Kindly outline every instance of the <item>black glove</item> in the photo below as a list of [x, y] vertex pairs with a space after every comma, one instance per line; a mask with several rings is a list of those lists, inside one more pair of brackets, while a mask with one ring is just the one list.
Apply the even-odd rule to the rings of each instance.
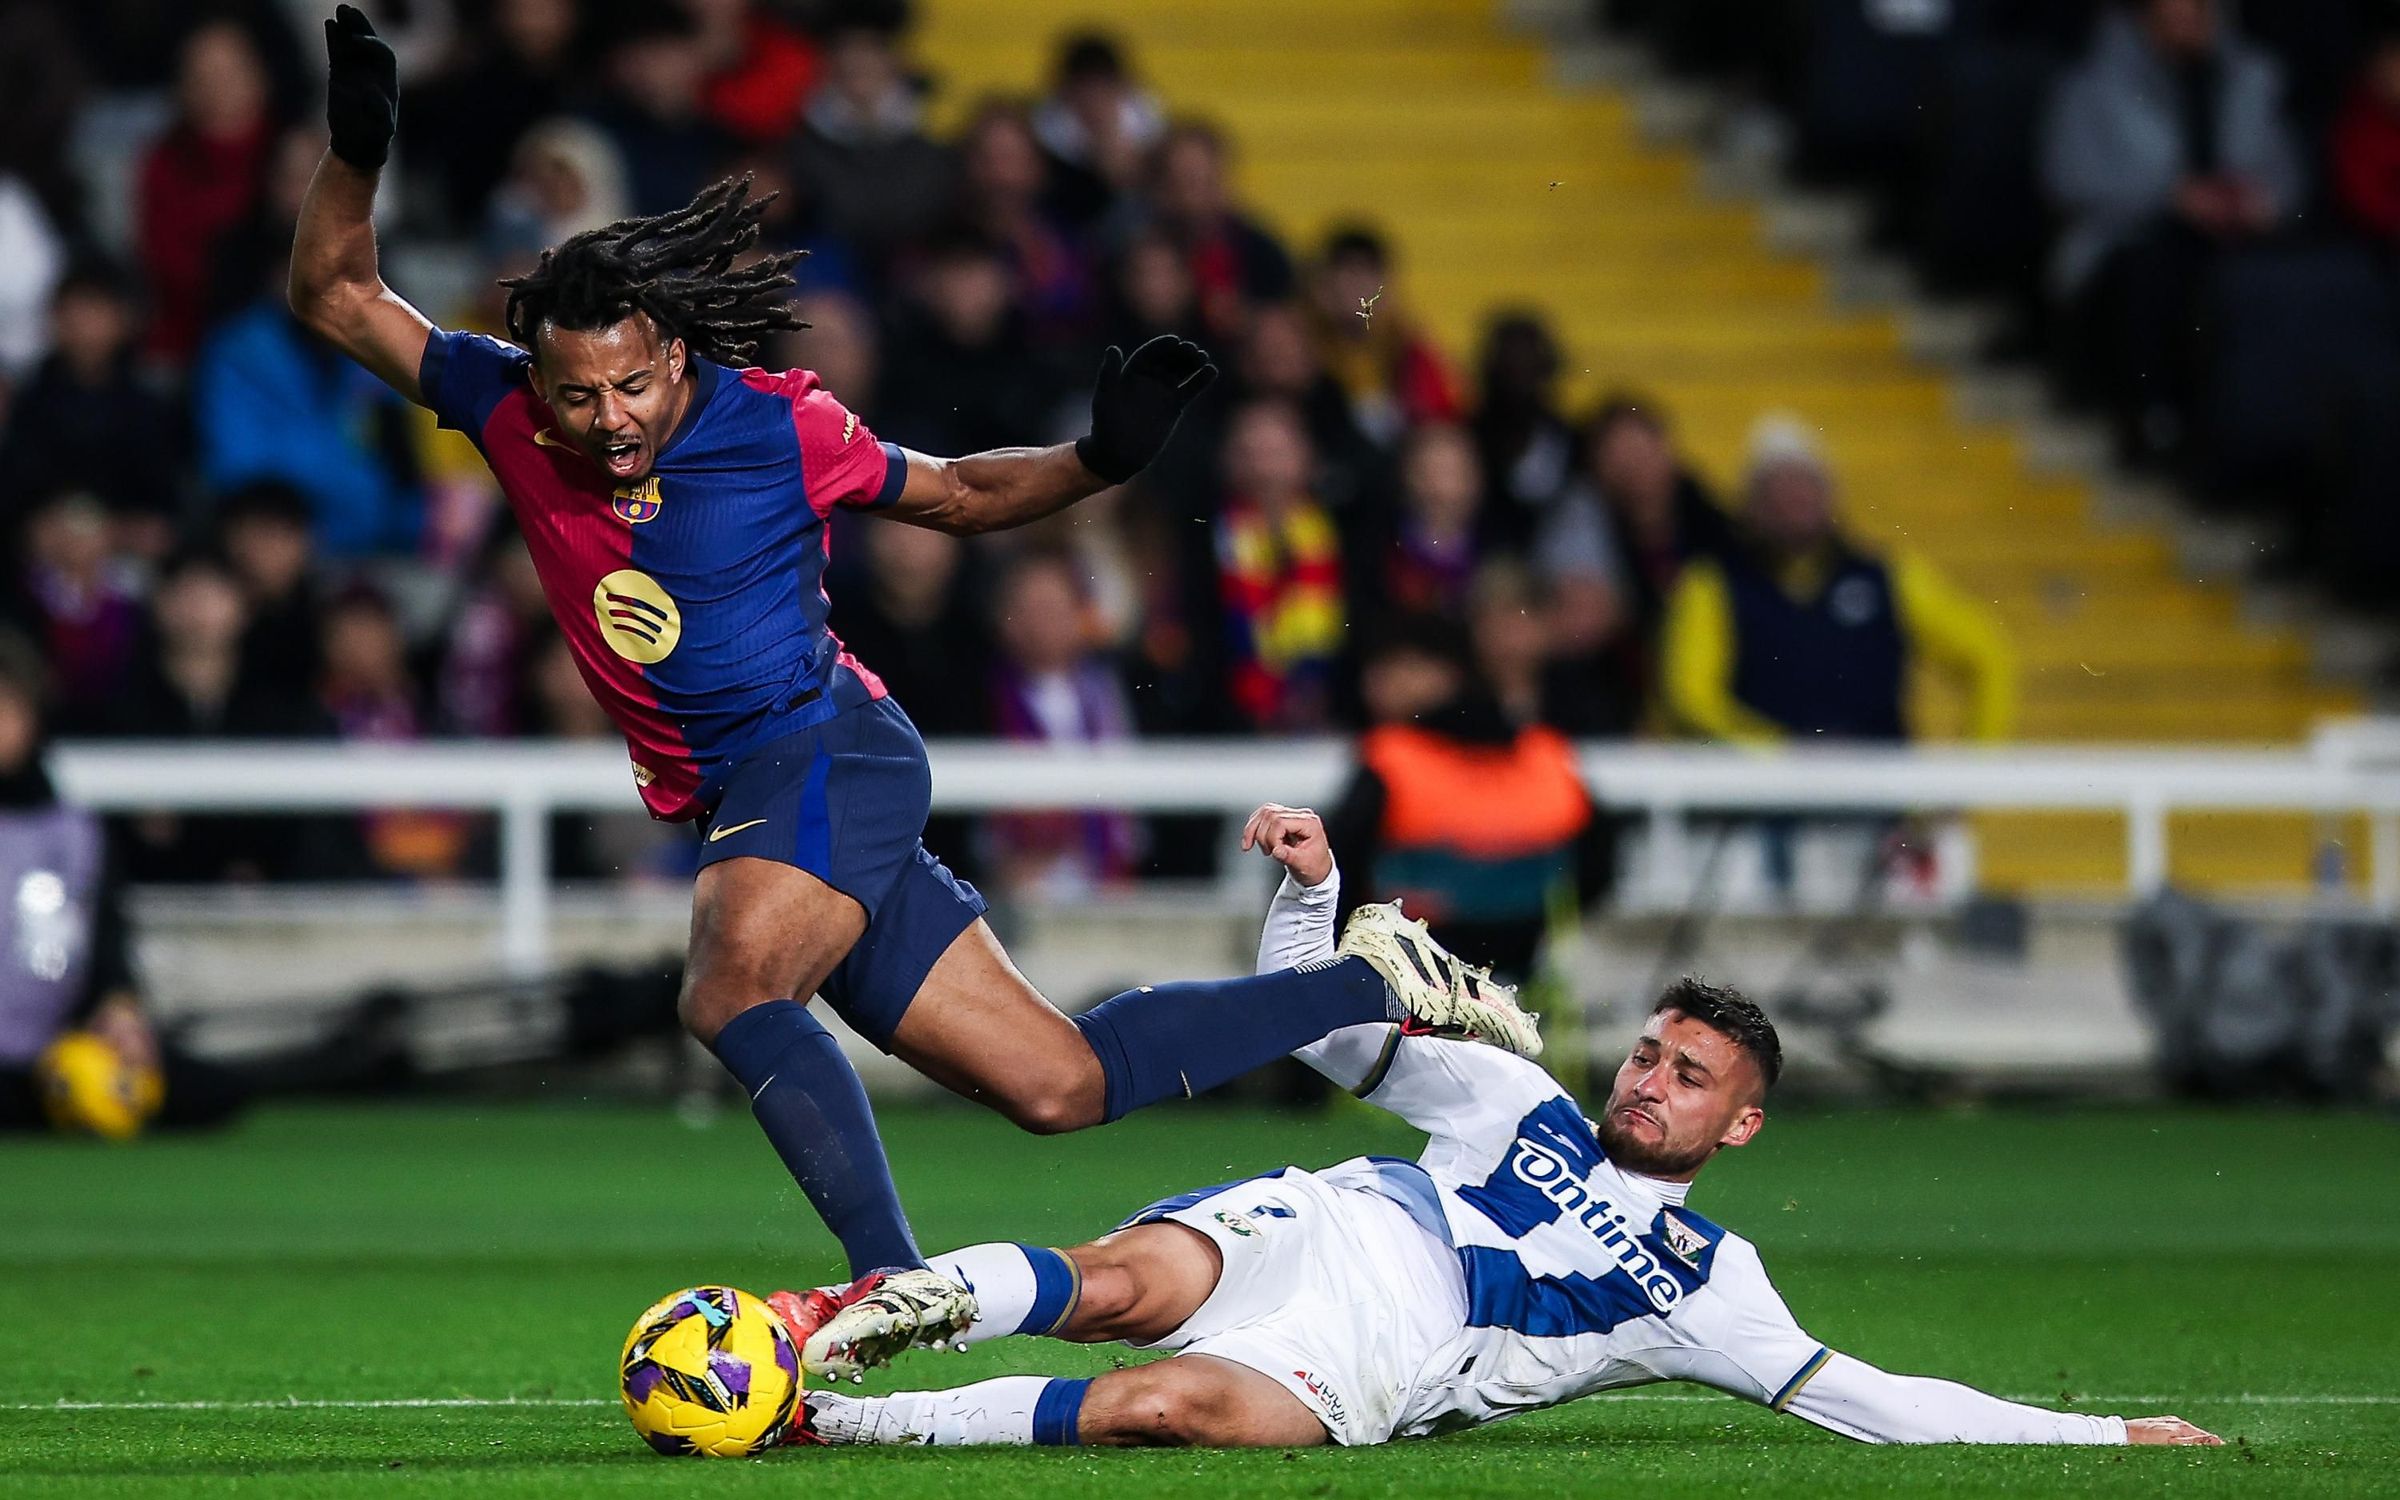
[[1129, 358], [1113, 345], [1104, 354], [1094, 393], [1090, 433], [1076, 442], [1077, 457], [1090, 472], [1113, 485], [1122, 484], [1149, 464], [1166, 444], [1185, 408], [1216, 378], [1218, 371], [1206, 351], [1196, 344], [1170, 335], [1160, 335], [1141, 344]]
[[347, 4], [337, 6], [335, 16], [325, 23], [328, 58], [327, 118], [333, 152], [350, 165], [365, 171], [378, 171], [384, 166], [397, 123], [398, 91], [395, 54], [358, 9]]

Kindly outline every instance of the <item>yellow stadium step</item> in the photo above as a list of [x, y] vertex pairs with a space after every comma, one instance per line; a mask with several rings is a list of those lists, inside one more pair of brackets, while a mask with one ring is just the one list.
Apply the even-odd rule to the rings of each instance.
[[[2362, 821], [2292, 812], [2171, 812], [2167, 824], [2169, 880], [2183, 887], [2223, 890], [2288, 890], [2317, 882], [2321, 857], [2330, 852], [2339, 863], [2341, 885], [2357, 894], [2365, 891], [2367, 834]], [[1987, 888], [2000, 891], [2079, 891], [2110, 897], [2124, 889], [2127, 835], [2123, 816], [2114, 813], [2036, 812], [1984, 815], [1970, 820], [1977, 839], [1981, 879]]]
[[[1418, 0], [1309, 0], [1303, 4], [1261, 4], [1232, 0], [1122, 0], [1116, 4], [995, 3], [991, 0], [930, 0], [921, 9], [916, 45], [946, 78], [969, 74], [985, 53], [1006, 59], [1030, 36], [1054, 37], [1096, 26], [1138, 46], [1144, 70], [1155, 75], [1161, 67], [1150, 59], [1181, 47], [1233, 36], [1253, 41], [1263, 50], [1288, 50], [1330, 60], [1357, 48], [1447, 45], [1488, 52], [1493, 36], [1490, 9], [1478, 0], [1428, 4]], [[1006, 80], [1022, 87], [1040, 83], [1044, 71]], [[1185, 101], [1196, 108], [1207, 100]], [[1038, 62], [1046, 70], [1047, 53]]]
[[2030, 669], [2077, 667], [2091, 679], [2093, 694], [2121, 692], [2132, 673], [2170, 673], [2172, 680], [2147, 679], [2164, 689], [2185, 697], [2205, 686], [2205, 678], [2272, 674], [2278, 683], [2296, 679], [2305, 684], [2310, 665], [2307, 652], [2297, 641], [2284, 636], [2220, 634], [2198, 644], [2188, 638], [2163, 634], [2099, 639], [2047, 630], [2020, 630], [2015, 641], [2018, 657]]
[[[1799, 406], [1818, 391], [1816, 386], [1771, 378], [1697, 384], [1680, 400], [1670, 388], [1657, 391], [1701, 471], [1727, 480], [1739, 474], [1746, 442], [1761, 413], [1782, 408], [1802, 418], [1834, 467], [1837, 483], [1849, 489], [1871, 479], [1904, 478], [1915, 488], [1937, 486], [1959, 475], [1984, 475], [1996, 480], [2016, 470], [2021, 461], [2020, 439], [2005, 430], [1979, 427], [1942, 428], [1922, 421], [1865, 424], [1894, 407], [1912, 411], [1923, 403], [1945, 400], [1938, 388], [1900, 389], [1879, 384], [1852, 389], [1846, 398]], [[1845, 420], [1830, 426], [1818, 411], [1837, 407]]]
[[2172, 743], [2201, 741], [2247, 745], [2291, 744], [2302, 737], [2319, 718], [2342, 707], [2336, 700], [2314, 700], [2298, 691], [2282, 690], [2239, 697], [2182, 695], [2171, 702], [2113, 696], [2086, 702], [2065, 701], [2055, 696], [2030, 697], [2020, 717], [2019, 731], [2027, 740], [2114, 744]]
[[[1444, 155], [1423, 160], [1328, 163], [1279, 158], [1262, 163], [1235, 142], [1236, 178], [1248, 192], [1298, 202], [1418, 203], [1456, 210], [1492, 205], [1546, 211], [1569, 185], [1557, 176], [1537, 172], [1496, 174], [1488, 163]], [[1691, 165], [1677, 157], [1600, 157], [1577, 169], [1577, 183], [1605, 195], [1683, 190], [1693, 179]], [[1811, 269], [1794, 261], [1794, 270]]]
[[2081, 621], [2060, 623], [2033, 617], [2015, 625], [2013, 634], [2019, 656], [2029, 662], [2079, 663], [2102, 667], [2111, 662], [2188, 662], [2300, 669], [2308, 666], [2309, 654], [2299, 640], [2281, 632], [2254, 632], [2223, 625], [2186, 625], [2162, 628], [2138, 619], [2104, 633]]
[[[1400, 42], [1377, 44], [1371, 39], [1333, 59], [1291, 46], [1205, 43], [1168, 49], [1146, 48], [1140, 60], [1148, 82], [1175, 98], [1224, 100], [1237, 95], [1283, 92], [1291, 95], [1401, 97], [1461, 87], [1525, 90], [1538, 82], [1543, 63], [1533, 52], [1499, 52]], [[1056, 50], [1050, 37], [1020, 30], [1010, 43], [982, 48], [977, 65], [990, 76], [1007, 80], [1008, 92], [1027, 93], [1046, 77]]]
[[2070, 627], [2080, 636], [2104, 638], [2155, 631], [2179, 638], [2212, 639], [2218, 631], [2241, 629], [2239, 604], [2226, 593], [2198, 589], [2172, 589], [2132, 599], [2103, 593], [2052, 597], [2011, 595], [1994, 601], [1995, 608], [2016, 628]]

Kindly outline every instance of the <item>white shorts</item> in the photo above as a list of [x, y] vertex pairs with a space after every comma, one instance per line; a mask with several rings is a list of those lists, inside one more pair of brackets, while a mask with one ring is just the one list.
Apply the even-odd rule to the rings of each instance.
[[1390, 1440], [1422, 1371], [1459, 1332], [1465, 1317], [1464, 1277], [1454, 1252], [1393, 1201], [1379, 1194], [1339, 1184], [1343, 1176], [1365, 1176], [1345, 1164], [1321, 1174], [1294, 1168], [1228, 1185], [1195, 1198], [1169, 1200], [1137, 1216], [1136, 1222], [1174, 1221], [1208, 1236], [1222, 1250], [1223, 1274], [1207, 1299], [1187, 1322], [1153, 1346], [1225, 1359], [1262, 1373], [1287, 1388], [1318, 1417], [1335, 1442], [1352, 1447]]

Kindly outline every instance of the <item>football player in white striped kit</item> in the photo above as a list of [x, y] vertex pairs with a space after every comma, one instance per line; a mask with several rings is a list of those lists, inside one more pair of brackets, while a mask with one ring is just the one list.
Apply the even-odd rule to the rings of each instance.
[[[1012, 1375], [950, 1390], [867, 1396], [811, 1391], [790, 1438], [800, 1444], [1359, 1445], [1440, 1434], [1607, 1391], [1668, 1381], [1696, 1382], [1866, 1442], [2218, 1445], [2219, 1438], [2177, 1418], [2074, 1414], [2008, 1402], [1945, 1380], [1892, 1374], [1811, 1339], [1783, 1304], [1752, 1245], [1685, 1206], [1692, 1180], [1715, 1152], [1753, 1140], [1781, 1059], [1767, 1018], [1738, 993], [1686, 979], [1665, 992], [1620, 1069], [1602, 1115], [1591, 1118], [1539, 1065], [1495, 1048], [1379, 1024], [1344, 1028], [1297, 1054], [1321, 1072], [1430, 1135], [1417, 1162], [1365, 1157], [1313, 1172], [1295, 1166], [1153, 1204], [1101, 1239], [1064, 1251], [1007, 1243], [972, 1246], [931, 1263], [976, 1293], [982, 1313], [968, 1341], [1017, 1334], [1175, 1350], [1177, 1356], [1084, 1380]], [[1340, 879], [1316, 815], [1271, 804], [1254, 815], [1244, 837], [1287, 867], [1260, 944], [1262, 972], [1331, 959]], [[1389, 970], [1458, 983], [1449, 965], [1412, 963], [1404, 952]], [[778, 1306], [805, 1324], [808, 1302], [784, 1293]]]

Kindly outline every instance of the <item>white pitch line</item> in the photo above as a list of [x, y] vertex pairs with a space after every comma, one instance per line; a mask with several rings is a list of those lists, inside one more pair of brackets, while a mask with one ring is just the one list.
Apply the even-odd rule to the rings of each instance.
[[[2169, 1395], [2095, 1396], [2076, 1396], [2077, 1407], [2096, 1403], [2126, 1405], [2171, 1405], [2177, 1402], [2193, 1404], [2325, 1406], [2353, 1405], [2364, 1406], [2400, 1405], [2400, 1395], [2311, 1393], [2297, 1394], [2248, 1393], [2230, 1396]], [[2055, 1401], [2055, 1397], [2032, 1396], [2011, 1399], [2027, 1402]]]
[[[195, 1400], [177, 1401], [88, 1401], [20, 1402], [0, 1404], [0, 1412], [193, 1412], [307, 1410], [380, 1410], [615, 1407], [619, 1402], [608, 1398], [527, 1397], [453, 1397], [445, 1398]], [[2246, 1405], [2273, 1406], [2400, 1406], [2400, 1395], [2334, 1393], [2205, 1395], [2183, 1394], [2171, 1395], [2077, 1395], [2076, 1408], [2110, 1407]], [[1612, 1393], [1617, 1400], [1664, 1402], [1718, 1402], [1733, 1399], [1716, 1393], [1623, 1391]], [[2006, 1399], [2035, 1404], [2056, 1403], [2056, 1394], [2011, 1396]]]
[[211, 1411], [430, 1409], [531, 1407], [536, 1408], [615, 1406], [619, 1402], [603, 1398], [507, 1397], [496, 1398], [460, 1397], [446, 1398], [198, 1400], [178, 1401], [87, 1401], [23, 1402], [7, 1404], [1, 1410], [24, 1412]]

